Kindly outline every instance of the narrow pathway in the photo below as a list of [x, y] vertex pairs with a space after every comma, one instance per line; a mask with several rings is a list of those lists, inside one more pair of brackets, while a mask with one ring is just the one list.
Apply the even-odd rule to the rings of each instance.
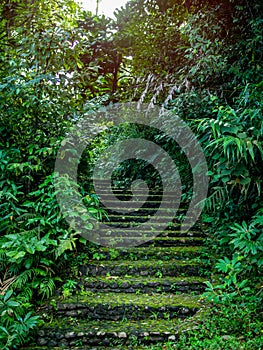
[[[204, 281], [208, 279], [204, 274], [205, 269], [200, 259], [204, 237], [197, 224], [186, 234], [180, 233], [180, 223], [183, 218], [187, 208], [178, 208], [179, 215], [170, 223], [165, 231], [158, 233], [158, 224], [151, 229], [155, 237], [137, 247], [116, 249], [118, 248], [98, 246], [96, 257], [100, 260], [88, 260], [78, 268], [80, 277], [77, 288], [78, 292], [67, 298], [55, 300], [47, 311], [52, 321], [44, 325], [38, 330], [36, 341], [39, 349], [91, 349], [110, 348], [133, 349], [142, 344], [153, 344], [176, 340], [180, 331], [190, 326], [191, 322], [185, 322], [205, 308], [204, 302], [199, 296], [205, 289]], [[131, 228], [143, 222], [156, 212], [162, 199], [162, 194], [157, 190], [150, 193], [145, 205], [140, 209], [125, 216], [119, 215], [114, 211], [108, 211], [108, 217], [105, 221], [109, 227], [102, 235], [108, 243], [112, 234], [122, 233], [122, 228]], [[131, 196], [130, 191], [116, 190], [117, 197], [122, 200]], [[134, 232], [126, 230], [122, 241], [125, 245], [125, 234], [130, 240]]]

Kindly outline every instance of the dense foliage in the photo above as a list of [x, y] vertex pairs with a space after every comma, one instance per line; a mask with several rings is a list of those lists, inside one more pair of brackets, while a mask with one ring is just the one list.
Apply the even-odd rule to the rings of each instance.
[[[263, 4], [261, 0], [216, 0], [210, 1], [194, 0], [182, 1], [132, 0], [116, 11], [114, 20], [84, 12], [73, 0], [46, 1], [38, 0], [30, 2], [24, 0], [10, 1], [1, 0], [0, 5], [1, 16], [0, 29], [0, 170], [0, 312], [1, 316], [0, 339], [1, 348], [13, 349], [29, 339], [30, 331], [41, 321], [32, 313], [34, 300], [42, 300], [52, 295], [57, 285], [62, 282], [60, 276], [72, 250], [76, 250], [84, 242], [65, 220], [59, 209], [54, 188], [54, 163], [61, 140], [78, 118], [99, 107], [110, 103], [132, 101], [163, 106], [187, 122], [197, 136], [204, 150], [209, 168], [210, 188], [203, 219], [208, 233], [208, 246], [214, 250], [215, 272], [219, 274], [217, 285], [208, 284], [207, 297], [216, 304], [218, 315], [214, 324], [222, 317], [226, 320], [233, 317], [237, 320], [235, 327], [231, 324], [229, 328], [233, 335], [243, 335], [248, 348], [260, 348], [260, 306], [263, 297], [261, 276], [263, 264], [263, 207], [262, 203], [263, 133], [263, 68], [262, 64], [263, 46]], [[138, 126], [126, 124], [120, 131], [113, 128], [111, 133], [102, 133], [84, 155], [77, 188], [87, 199], [86, 204], [93, 215], [102, 216], [95, 196], [91, 196], [85, 179], [98, 155], [117, 140], [140, 136], [154, 141], [163, 147], [179, 161], [181, 174], [186, 175], [189, 169], [177, 145], [156, 130], [142, 129]], [[150, 166], [126, 162], [115, 173], [125, 179], [130, 175], [152, 179]], [[193, 338], [186, 348], [215, 348], [214, 344]], [[221, 334], [212, 325], [204, 325], [202, 338]], [[192, 178], [185, 176], [184, 197], [191, 196]], [[245, 336], [239, 318], [258, 319], [248, 324]], [[231, 338], [228, 343], [238, 348], [240, 344]], [[219, 321], [218, 327], [226, 332]], [[243, 307], [237, 312], [239, 303]]]

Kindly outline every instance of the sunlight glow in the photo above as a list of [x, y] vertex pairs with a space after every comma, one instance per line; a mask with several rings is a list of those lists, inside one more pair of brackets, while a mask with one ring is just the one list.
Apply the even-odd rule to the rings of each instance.
[[[114, 1], [108, 0], [100, 0], [99, 3], [98, 10], [98, 14], [104, 14], [105, 16], [113, 18], [114, 16], [113, 14], [116, 8], [120, 8], [120, 7], [125, 5], [126, 4], [128, 0], [112, 0]], [[84, 9], [87, 10], [88, 10], [95, 14], [96, 10], [96, 5], [97, 1], [95, 0], [81, 0]]]

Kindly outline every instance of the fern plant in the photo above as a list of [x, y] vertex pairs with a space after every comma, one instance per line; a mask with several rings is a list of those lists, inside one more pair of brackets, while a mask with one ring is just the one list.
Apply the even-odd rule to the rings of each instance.
[[263, 145], [262, 108], [263, 101], [259, 94], [261, 87], [257, 84], [249, 84], [244, 86], [239, 94], [231, 104], [227, 104], [222, 101], [215, 95], [211, 95], [211, 105], [207, 107], [211, 110], [211, 116], [199, 119], [192, 120], [191, 123], [200, 136], [200, 140], [204, 149], [209, 167], [210, 187], [210, 196], [207, 202], [207, 208], [214, 211], [218, 210], [219, 205], [223, 210], [225, 205], [233, 205], [230, 203], [235, 203], [248, 209], [250, 201], [252, 203], [251, 208], [258, 207], [262, 190]]

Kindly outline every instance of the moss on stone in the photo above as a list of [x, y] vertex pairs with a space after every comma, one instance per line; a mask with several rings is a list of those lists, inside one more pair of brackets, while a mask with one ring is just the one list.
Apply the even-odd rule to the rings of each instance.
[[145, 332], [150, 330], [152, 332], [174, 332], [176, 328], [181, 325], [183, 321], [179, 319], [167, 320], [160, 320], [150, 319], [135, 321], [137, 320], [133, 320], [113, 321], [115, 322], [107, 321], [102, 322], [100, 321], [95, 321], [79, 320], [73, 319], [66, 322], [64, 318], [57, 318], [48, 324], [45, 324], [40, 328], [44, 330], [46, 329], [61, 330], [65, 332], [69, 331], [79, 333], [80, 331], [85, 333], [86, 332], [94, 331], [99, 332], [126, 332], [128, 333], [132, 330], [137, 330], [141, 332]]
[[159, 259], [160, 260], [134, 260], [136, 261], [128, 260], [112, 261], [108, 261], [105, 263], [97, 261], [94, 261], [90, 262], [90, 265], [107, 266], [108, 268], [117, 266], [121, 268], [124, 267], [133, 267], [138, 268], [143, 267], [160, 268], [164, 267], [164, 268], [180, 266], [199, 266], [200, 264], [193, 260], [183, 260], [171, 259], [168, 261], [163, 260]]
[[84, 292], [77, 296], [72, 296], [64, 301], [63, 304], [80, 303], [86, 303], [90, 305], [97, 305], [99, 304], [108, 305], [111, 307], [122, 305], [136, 305], [141, 307], [144, 306], [154, 307], [171, 306], [181, 306], [189, 308], [200, 308], [202, 304], [200, 300], [200, 296], [196, 296], [187, 294], [178, 294], [178, 295], [170, 293], [164, 294], [153, 293], [149, 294], [123, 293], [95, 293], [87, 291], [89, 292]]
[[[142, 340], [145, 334], [152, 335], [154, 343], [160, 336], [163, 343], [168, 340], [170, 335], [177, 335], [194, 326], [200, 316], [206, 308], [206, 304], [200, 295], [191, 294], [187, 286], [197, 284], [191, 289], [199, 292], [206, 279], [197, 276], [203, 264], [197, 258], [202, 252], [203, 234], [194, 228], [187, 233], [180, 232], [180, 223], [169, 222], [168, 229], [162, 232], [158, 232], [159, 222], [153, 225], [145, 236], [151, 240], [138, 247], [130, 248], [111, 248], [94, 245], [94, 251], [89, 244], [82, 252], [87, 255], [79, 269], [81, 276], [78, 280], [78, 286], [72, 294], [62, 299], [60, 295], [54, 298], [47, 309], [46, 323], [39, 329], [45, 339], [41, 339], [44, 346], [29, 349], [51, 349], [45, 345], [56, 337], [54, 344], [58, 345], [61, 338], [65, 340], [68, 349], [75, 349], [74, 340], [81, 340], [87, 344], [95, 342], [97, 349], [103, 349], [103, 340], [112, 342], [114, 349], [145, 349], [145, 347], [127, 346], [127, 338], [138, 335]], [[148, 220], [148, 214], [155, 209], [150, 207], [138, 211], [136, 215], [119, 216], [112, 212], [110, 216], [112, 221], [106, 224], [111, 228], [104, 230], [105, 240], [109, 241], [111, 233], [122, 230], [120, 226], [137, 226], [140, 220]], [[133, 231], [126, 230], [122, 239], [132, 239]], [[159, 203], [155, 194], [149, 202], [152, 205]], [[170, 292], [177, 289], [183, 292]], [[133, 239], [138, 242], [138, 235]], [[127, 337], [120, 336], [120, 333], [127, 335]], [[187, 324], [183, 319], [188, 318]], [[92, 254], [94, 259], [89, 259]], [[60, 349], [65, 348], [61, 344]]]
[[197, 277], [199, 276], [181, 277], [165, 277], [161, 278], [153, 277], [147, 277], [147, 280], [145, 277], [123, 276], [125, 277], [119, 276], [99, 276], [95, 277], [85, 277], [85, 281], [89, 283], [101, 282], [103, 283], [110, 284], [114, 282], [120, 285], [124, 283], [126, 283], [141, 284], [146, 285], [150, 283], [158, 283], [162, 284], [163, 283], [168, 282], [172, 284], [181, 283], [203, 283], [208, 280], [206, 279], [208, 278]]

